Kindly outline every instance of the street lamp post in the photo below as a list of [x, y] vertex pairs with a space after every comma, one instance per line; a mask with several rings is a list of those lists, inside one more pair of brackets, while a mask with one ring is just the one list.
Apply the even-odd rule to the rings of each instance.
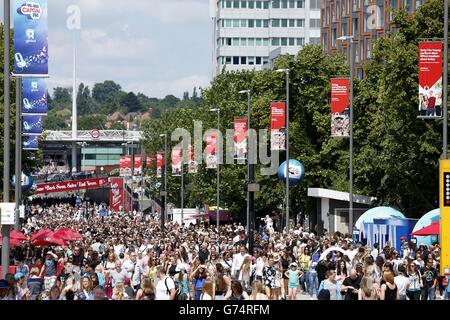
[[160, 137], [164, 137], [164, 157], [163, 168], [162, 172], [163, 184], [162, 183], [163, 188], [161, 192], [161, 196], [163, 204], [163, 206], [161, 210], [161, 229], [164, 229], [167, 211], [167, 160], [167, 134], [161, 134]]
[[250, 254], [253, 254], [254, 240], [254, 221], [255, 217], [254, 206], [254, 195], [257, 189], [253, 188], [255, 182], [255, 172], [254, 168], [255, 164], [254, 150], [250, 148], [250, 143], [254, 144], [254, 136], [250, 134], [251, 132], [251, 90], [244, 90], [239, 92], [241, 94], [247, 94], [247, 127], [248, 137], [247, 148], [248, 170], [247, 193], [247, 228], [248, 236], [249, 250]]
[[220, 221], [219, 222], [220, 214], [220, 149], [218, 145], [219, 141], [220, 125], [220, 109], [218, 108], [217, 108], [209, 110], [212, 112], [217, 112], [217, 126], [216, 147], [216, 156], [217, 176], [216, 181], [217, 179], [216, 194], [216, 206], [217, 204], [216, 213], [216, 219], [217, 229], [219, 229]]
[[290, 210], [289, 199], [289, 176], [290, 178], [289, 169], [289, 157], [290, 159], [289, 150], [289, 105], [290, 101], [289, 98], [290, 92], [289, 94], [290, 80], [290, 69], [279, 69], [275, 72], [281, 73], [285, 73], [286, 77], [286, 130], [285, 134], [286, 138], [286, 167], [285, 171], [286, 181], [285, 186], [286, 192], [285, 196], [286, 208], [286, 231], [289, 232], [289, 214]]
[[353, 232], [354, 215], [353, 210], [353, 157], [353, 97], [353, 93], [354, 71], [354, 45], [353, 36], [343, 36], [336, 39], [342, 41], [350, 40], [350, 117], [349, 150], [349, 232], [352, 236]]

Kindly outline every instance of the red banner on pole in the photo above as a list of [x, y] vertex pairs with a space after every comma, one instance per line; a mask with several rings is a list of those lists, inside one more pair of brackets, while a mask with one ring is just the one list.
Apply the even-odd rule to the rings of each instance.
[[216, 169], [217, 167], [217, 134], [213, 133], [214, 134], [208, 134], [206, 138], [206, 167], [209, 169]]
[[156, 156], [154, 155], [150, 155], [146, 157], [146, 168], [149, 169], [153, 167], [155, 160]]
[[421, 116], [442, 116], [442, 101], [443, 59], [442, 49], [443, 47], [442, 42], [423, 42], [419, 44], [419, 111]]
[[350, 97], [349, 93], [350, 89], [350, 78], [336, 78], [331, 80], [331, 137], [349, 137], [349, 125], [350, 119], [349, 115]]
[[246, 159], [247, 147], [247, 131], [248, 127], [247, 123], [247, 119], [235, 119], [234, 122], [234, 155], [235, 159], [240, 160], [244, 160]]
[[173, 148], [172, 151], [172, 176], [179, 176], [181, 175], [182, 159], [182, 148]]
[[138, 176], [142, 174], [142, 163], [143, 159], [142, 155], [135, 155], [134, 158], [135, 158], [134, 167], [134, 175], [136, 175]]
[[75, 180], [62, 182], [52, 183], [38, 184], [35, 194], [44, 194], [53, 193], [66, 192], [78, 190], [83, 190], [90, 189], [103, 188], [108, 186], [108, 178], [96, 178], [98, 179]]
[[132, 158], [130, 155], [122, 155], [120, 158], [120, 176], [131, 176], [131, 172]]
[[198, 164], [196, 160], [195, 162], [194, 150], [191, 144], [189, 144], [188, 147], [188, 163], [189, 161], [188, 168], [188, 173], [193, 174], [199, 173], [198, 172]]
[[161, 178], [162, 176], [162, 168], [164, 165], [164, 153], [162, 152], [157, 152], [157, 178]]
[[286, 150], [286, 142], [285, 144], [286, 138], [285, 130], [286, 124], [286, 102], [275, 102], [271, 104], [271, 150], [276, 151]]
[[123, 208], [124, 203], [123, 180], [122, 178], [111, 178], [110, 181], [111, 185], [110, 192], [110, 209], [116, 212], [117, 212], [122, 208]]

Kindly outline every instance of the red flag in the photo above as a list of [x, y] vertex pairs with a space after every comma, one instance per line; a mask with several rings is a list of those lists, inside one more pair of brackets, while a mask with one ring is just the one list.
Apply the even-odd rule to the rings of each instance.
[[349, 111], [350, 99], [349, 95], [350, 85], [350, 78], [337, 78], [335, 79], [331, 79], [331, 135], [334, 137], [345, 137], [349, 136]]
[[282, 150], [286, 150], [285, 143], [285, 134], [284, 130], [286, 126], [286, 102], [275, 102], [271, 104], [271, 150], [275, 151]]
[[419, 111], [422, 116], [441, 116], [442, 100], [442, 94], [443, 66], [442, 61], [443, 57], [442, 50], [443, 47], [441, 42], [423, 42], [419, 44]]

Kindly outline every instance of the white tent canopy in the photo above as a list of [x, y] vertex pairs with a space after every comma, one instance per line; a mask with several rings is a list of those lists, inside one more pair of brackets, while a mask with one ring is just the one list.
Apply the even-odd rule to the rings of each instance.
[[347, 255], [348, 256], [350, 260], [352, 260], [355, 254], [354, 252], [344, 250], [341, 248], [335, 246], [327, 249], [322, 253], [319, 260], [324, 260], [328, 254], [329, 253], [334, 251], [338, 251], [342, 253], [343, 255]]

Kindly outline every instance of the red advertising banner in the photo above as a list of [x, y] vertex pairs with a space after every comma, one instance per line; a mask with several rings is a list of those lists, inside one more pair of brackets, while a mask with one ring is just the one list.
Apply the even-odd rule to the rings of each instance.
[[164, 165], [164, 153], [162, 152], [157, 152], [157, 178], [161, 178], [162, 176], [162, 168]]
[[331, 82], [331, 137], [349, 137], [349, 113], [350, 97], [349, 93], [350, 89], [350, 78], [335, 78], [330, 80]]
[[247, 123], [247, 119], [235, 119], [234, 122], [234, 155], [235, 159], [240, 160], [244, 160], [246, 159], [247, 147], [247, 131], [248, 127]]
[[135, 155], [134, 158], [134, 175], [138, 175], [138, 176], [142, 174], [142, 171], [143, 159], [142, 155]]
[[194, 150], [191, 144], [189, 144], [188, 147], [188, 173], [193, 174], [199, 173], [198, 172], [198, 162], [196, 161], [195, 160]]
[[110, 181], [111, 185], [110, 192], [110, 209], [116, 212], [118, 212], [124, 205], [124, 196], [123, 183], [123, 179], [121, 178], [111, 178]]
[[275, 102], [271, 104], [271, 150], [275, 151], [286, 150], [285, 142], [286, 138], [284, 130], [286, 126], [286, 102]]
[[206, 138], [206, 167], [209, 169], [216, 169], [217, 167], [217, 134], [213, 133], [215, 134], [208, 134]]
[[153, 168], [153, 167], [156, 157], [155, 155], [148, 155], [146, 158], [146, 168], [148, 169]]
[[120, 158], [120, 176], [131, 176], [131, 171], [132, 159], [131, 155], [122, 155]]
[[419, 110], [421, 116], [442, 116], [442, 112], [443, 64], [443, 56], [442, 51], [443, 47], [442, 42], [421, 42], [419, 45]]
[[172, 176], [179, 176], [181, 175], [182, 163], [182, 148], [177, 147], [172, 149]]
[[35, 194], [45, 194], [52, 193], [67, 192], [77, 190], [81, 190], [101, 188], [108, 186], [108, 178], [97, 178], [95, 179], [77, 180], [61, 182], [53, 183], [38, 184]]

